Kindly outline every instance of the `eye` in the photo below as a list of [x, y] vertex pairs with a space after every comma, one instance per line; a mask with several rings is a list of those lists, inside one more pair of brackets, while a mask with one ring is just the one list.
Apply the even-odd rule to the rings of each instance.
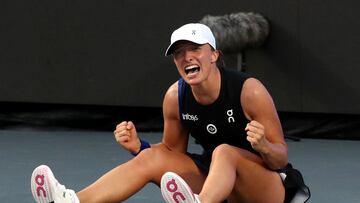
[[177, 51], [176, 49], [173, 53], [174, 56], [178, 55], [179, 53], [178, 49]]
[[201, 46], [192, 46], [191, 49], [193, 51], [197, 51], [201, 49]]

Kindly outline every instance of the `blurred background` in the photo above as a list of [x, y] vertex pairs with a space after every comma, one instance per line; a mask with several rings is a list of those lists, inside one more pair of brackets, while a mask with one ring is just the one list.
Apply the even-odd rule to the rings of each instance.
[[[226, 2], [209, 0], [184, 1], [172, 2], [164, 0], [140, 1], [128, 0], [84, 1], [78, 0], [48, 1], [2, 0], [0, 4], [0, 128], [84, 128], [106, 130], [112, 130], [116, 123], [125, 119], [135, 120], [142, 130], [162, 130], [162, 115], [161, 108], [163, 96], [168, 87], [179, 77], [170, 57], [164, 57], [164, 52], [169, 42], [169, 38], [173, 30], [186, 23], [197, 22], [207, 15], [222, 15], [240, 12], [258, 12], [270, 22], [270, 33], [265, 43], [260, 47], [244, 50], [242, 55], [246, 64], [244, 71], [260, 79], [268, 88], [274, 99], [286, 132], [288, 136], [357, 139], [356, 133], [359, 129], [360, 99], [360, 81], [358, 80], [360, 59], [357, 55], [360, 48], [360, 23], [356, 5], [358, 1], [346, 0], [340, 3], [334, 0], [293, 1], [277, 0], [227, 0]], [[227, 66], [235, 68], [236, 57], [228, 56]]]

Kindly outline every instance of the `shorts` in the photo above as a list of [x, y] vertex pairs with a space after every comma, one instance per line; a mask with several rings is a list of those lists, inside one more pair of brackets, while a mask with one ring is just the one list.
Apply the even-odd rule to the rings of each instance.
[[302, 174], [298, 170], [293, 168], [291, 164], [289, 163], [286, 167], [277, 171], [280, 175], [283, 181], [285, 189], [285, 198], [284, 203], [299, 203], [306, 202], [310, 199], [311, 195], [309, 187], [305, 185]]
[[204, 152], [203, 154], [199, 154], [187, 153], [189, 157], [190, 156], [197, 166], [203, 173], [208, 174], [211, 162], [211, 153]]
[[[293, 168], [290, 162], [286, 167], [277, 171], [282, 179], [285, 189], [285, 198], [284, 203], [303, 203], [308, 201], [311, 196], [310, 189], [305, 185], [302, 174], [298, 170]], [[188, 153], [188, 154], [192, 159], [200, 170], [206, 174], [208, 174], [210, 166], [211, 160], [211, 153], [196, 154]]]

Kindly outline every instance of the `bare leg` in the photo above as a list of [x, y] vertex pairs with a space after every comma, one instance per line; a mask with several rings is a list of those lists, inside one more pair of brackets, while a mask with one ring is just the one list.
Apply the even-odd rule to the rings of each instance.
[[256, 203], [282, 203], [284, 199], [284, 188], [280, 177], [277, 173], [265, 168], [261, 158], [249, 152], [229, 145], [224, 144], [219, 146], [214, 150], [209, 174], [199, 195], [200, 200], [204, 203], [221, 202], [226, 199], [230, 202], [240, 202], [245, 203], [249, 202]]
[[120, 202], [125, 200], [145, 186], [148, 182], [152, 182], [158, 185], [163, 174], [167, 171], [172, 171], [177, 173], [183, 177], [195, 191], [199, 192], [203, 184], [205, 177], [199, 170], [193, 162], [190, 157], [184, 154], [170, 151], [164, 147], [158, 146], [145, 150], [133, 159], [115, 168], [104, 175], [88, 187], [77, 193], [81, 203], [96, 202]]

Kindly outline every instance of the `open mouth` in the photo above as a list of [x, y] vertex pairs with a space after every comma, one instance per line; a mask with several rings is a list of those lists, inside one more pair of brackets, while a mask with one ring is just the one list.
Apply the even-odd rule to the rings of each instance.
[[196, 65], [192, 65], [187, 67], [186, 66], [185, 71], [186, 75], [193, 73], [199, 72], [200, 71], [200, 67]]

